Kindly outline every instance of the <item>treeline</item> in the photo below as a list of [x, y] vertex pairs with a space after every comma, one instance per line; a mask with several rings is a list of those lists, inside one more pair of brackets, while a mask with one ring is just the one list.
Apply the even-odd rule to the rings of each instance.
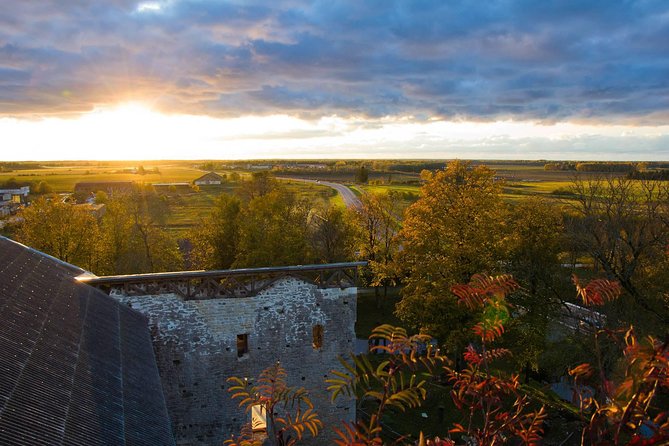
[[99, 275], [123, 274], [178, 270], [183, 268], [183, 261], [176, 242], [163, 228], [169, 211], [168, 201], [149, 188], [139, 187], [130, 193], [116, 195], [106, 200], [103, 215], [95, 214], [88, 205], [77, 205], [63, 202], [54, 197], [40, 197], [20, 213], [21, 221], [15, 231], [14, 237], [21, 242]]
[[645, 168], [645, 164], [641, 163], [625, 162], [581, 162], [562, 161], [558, 162], [552, 162], [544, 164], [544, 169], [548, 171], [566, 171], [589, 172], [598, 172], [613, 173], [617, 172], [626, 173]]
[[664, 181], [669, 181], [669, 169], [663, 169], [659, 170], [633, 171], [628, 173], [627, 177], [631, 179], [643, 180]]
[[[357, 252], [366, 253], [370, 251], [363, 246], [368, 239], [364, 232], [362, 216], [370, 214], [370, 201], [379, 202], [385, 199], [390, 200], [390, 196], [376, 197], [372, 200], [363, 199], [363, 210], [358, 212], [332, 205], [325, 201], [314, 203], [291, 192], [268, 172], [257, 172], [252, 174], [250, 180], [243, 182], [234, 195], [222, 194], [217, 200], [210, 214], [192, 229], [188, 237], [192, 246], [188, 259], [194, 268], [215, 269], [341, 262], [355, 259]], [[378, 206], [378, 213], [386, 206]], [[371, 238], [378, 239], [376, 233]]]
[[17, 189], [26, 186], [30, 186], [30, 192], [33, 194], [48, 194], [53, 192], [53, 188], [50, 184], [45, 181], [22, 181], [12, 177], [5, 181], [0, 183], [0, 189]]
[[43, 167], [37, 163], [23, 162], [0, 162], [0, 172], [11, 172], [17, 170], [38, 169]]

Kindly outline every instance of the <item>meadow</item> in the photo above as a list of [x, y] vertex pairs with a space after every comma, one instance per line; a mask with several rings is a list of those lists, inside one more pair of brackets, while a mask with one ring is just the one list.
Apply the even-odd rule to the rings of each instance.
[[[163, 183], [189, 183], [205, 173], [213, 162], [195, 161], [98, 162], [94, 161], [74, 161], [70, 162], [32, 163], [10, 171], [0, 171], [0, 184], [12, 179], [20, 183], [48, 183], [55, 193], [71, 193], [78, 182], [106, 182], [129, 181], [148, 184]], [[400, 197], [400, 212], [420, 197], [420, 173], [389, 170], [387, 161], [380, 171], [370, 167], [369, 184], [355, 183], [354, 169], [350, 168], [345, 171], [334, 169], [318, 170], [290, 173], [279, 171], [280, 179], [287, 189], [312, 202], [331, 203], [343, 207], [343, 200], [333, 189], [319, 184], [291, 181], [289, 176], [342, 182], [348, 185], [359, 197], [362, 193], [392, 191]], [[517, 202], [536, 195], [557, 200], [568, 198], [566, 192], [576, 176], [576, 172], [544, 170], [541, 162], [505, 162], [495, 161], [488, 166], [495, 171], [498, 178], [504, 181], [503, 198], [510, 202]], [[208, 215], [216, 197], [223, 193], [234, 193], [241, 181], [249, 177], [251, 171], [242, 167], [249, 167], [238, 163], [230, 170], [226, 170], [224, 164], [218, 164], [217, 172], [228, 175], [229, 180], [221, 186], [203, 187], [198, 191], [180, 188], [178, 192], [160, 191], [168, 196], [171, 214], [165, 227], [177, 237], [185, 237], [189, 229]], [[487, 164], [483, 161], [475, 161], [474, 164]], [[383, 163], [369, 162], [370, 166]], [[361, 165], [367, 162], [357, 161]]]

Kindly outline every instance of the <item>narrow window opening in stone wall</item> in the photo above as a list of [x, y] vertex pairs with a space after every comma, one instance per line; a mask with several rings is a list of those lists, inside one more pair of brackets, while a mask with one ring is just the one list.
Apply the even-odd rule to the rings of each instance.
[[322, 349], [323, 343], [324, 329], [323, 325], [318, 324], [318, 325], [313, 326], [312, 333], [313, 337], [313, 341], [312, 344], [313, 348], [318, 350]]
[[248, 334], [238, 334], [237, 337], [237, 354], [238, 358], [240, 358], [249, 353], [248, 342]]
[[254, 405], [251, 409], [251, 425], [254, 432], [262, 431], [266, 431], [267, 425], [265, 408], [261, 405]]

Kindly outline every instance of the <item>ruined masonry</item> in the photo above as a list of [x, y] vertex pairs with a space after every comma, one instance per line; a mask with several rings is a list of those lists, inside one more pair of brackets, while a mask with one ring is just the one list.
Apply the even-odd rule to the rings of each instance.
[[[177, 444], [220, 445], [251, 418], [230, 398], [226, 379], [231, 376], [254, 377], [278, 360], [287, 371], [289, 384], [306, 387], [325, 427], [313, 444], [328, 444], [332, 434], [330, 427], [343, 421], [355, 421], [355, 401], [340, 399], [331, 404], [325, 381], [333, 370], [343, 370], [338, 358], [354, 349], [356, 310], [356, 290], [353, 281], [337, 281], [327, 284], [284, 272], [268, 281], [272, 271], [268, 272], [262, 281], [252, 280], [253, 285], [226, 290], [201, 287], [193, 293], [188, 282], [188, 292], [183, 280], [175, 285], [168, 277], [158, 286], [142, 285], [142, 276], [131, 286], [121, 280], [115, 282], [109, 278], [94, 278], [91, 284], [104, 290], [119, 301], [128, 305], [148, 318], [157, 362], [168, 410]], [[248, 297], [238, 297], [240, 288]]]

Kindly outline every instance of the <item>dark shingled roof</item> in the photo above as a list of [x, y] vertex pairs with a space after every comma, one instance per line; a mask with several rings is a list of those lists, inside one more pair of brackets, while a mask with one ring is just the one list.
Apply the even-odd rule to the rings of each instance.
[[95, 289], [76, 280], [82, 270], [0, 236], [0, 444], [33, 445], [175, 445], [145, 317]]

